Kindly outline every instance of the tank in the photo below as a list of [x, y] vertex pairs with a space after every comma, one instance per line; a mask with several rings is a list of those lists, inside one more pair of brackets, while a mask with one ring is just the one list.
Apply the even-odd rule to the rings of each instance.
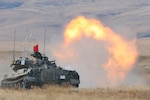
[[37, 86], [41, 87], [46, 84], [63, 85], [70, 85], [74, 87], [79, 87], [80, 81], [79, 74], [74, 70], [69, 70], [63, 69], [63, 68], [56, 65], [55, 60], [51, 61], [49, 61], [48, 57], [44, 55], [41, 54], [38, 50], [38, 46], [37, 44], [34, 48], [33, 52], [30, 56], [36, 59], [34, 60], [32, 60], [26, 57], [21, 57], [17, 60], [14, 60], [12, 64], [11, 65], [12, 71], [13, 69], [13, 74], [9, 75], [5, 75], [3, 80], [1, 80], [1, 87], [6, 88], [24, 88], [29, 89], [33, 86]]

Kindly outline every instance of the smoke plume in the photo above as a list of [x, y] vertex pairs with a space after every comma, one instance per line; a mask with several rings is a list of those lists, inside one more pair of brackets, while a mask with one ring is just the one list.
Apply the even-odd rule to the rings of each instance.
[[135, 40], [129, 41], [124, 38], [111, 30], [111, 28], [105, 26], [99, 21], [95, 19], [89, 19], [82, 16], [80, 16], [76, 18], [70, 21], [70, 22], [66, 27], [66, 29], [64, 33], [64, 41], [57, 49], [53, 50], [52, 50], [55, 57], [59, 59], [59, 60], [76, 68], [79, 73], [81, 77], [81, 84], [84, 84], [84, 86], [92, 84], [93, 85], [99, 86], [108, 84], [109, 85], [116, 85], [121, 82], [125, 79], [127, 74], [133, 67], [135, 62], [136, 62], [137, 54], [138, 54], [135, 45]]

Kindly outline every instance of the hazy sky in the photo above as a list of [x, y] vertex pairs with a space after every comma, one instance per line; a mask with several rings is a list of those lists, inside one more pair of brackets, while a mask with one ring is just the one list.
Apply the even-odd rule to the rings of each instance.
[[81, 15], [91, 18], [95, 18], [102, 21], [104, 25], [111, 27], [111, 28], [119, 34], [125, 34], [127, 33], [139, 35], [137, 36], [140, 37], [146, 34], [150, 34], [150, 0], [0, 0], [0, 41], [7, 41], [12, 40], [13, 35], [12, 34], [16, 27], [17, 33], [17, 39], [20, 40], [24, 40], [24, 36], [25, 37], [30, 33], [34, 34], [31, 36], [37, 40], [40, 35], [41, 37], [44, 32], [44, 28], [46, 25], [48, 35], [47, 36], [53, 40], [60, 39], [63, 34], [63, 33], [65, 26], [71, 19]]

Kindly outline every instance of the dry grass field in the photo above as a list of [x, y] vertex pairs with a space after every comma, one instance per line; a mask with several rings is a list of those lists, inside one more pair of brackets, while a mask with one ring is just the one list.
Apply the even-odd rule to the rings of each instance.
[[23, 90], [15, 89], [17, 90], [0, 89], [0, 100], [149, 100], [150, 98], [150, 88], [138, 87], [126, 87], [110, 88], [106, 88], [88, 89], [84, 89], [80, 88], [78, 89], [69, 87], [69, 88], [64, 87], [52, 86], [47, 86], [42, 89], [38, 88], [36, 88], [29, 90]]

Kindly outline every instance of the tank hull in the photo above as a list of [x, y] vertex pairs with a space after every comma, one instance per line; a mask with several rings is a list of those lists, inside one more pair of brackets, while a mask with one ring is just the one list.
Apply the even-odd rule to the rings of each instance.
[[[4, 88], [24, 88], [29, 89], [33, 86], [37, 86], [41, 87], [46, 84], [49, 85], [51, 84], [56, 85], [68, 85], [76, 87], [79, 87], [80, 82], [78, 74], [77, 75], [75, 71], [61, 70], [63, 69], [37, 69], [35, 70], [36, 69], [32, 70], [31, 69], [32, 73], [30, 73], [20, 76], [15, 77], [17, 78], [7, 78], [2, 80], [1, 83], [1, 87]], [[38, 70], [40, 71], [38, 72], [37, 70]], [[34, 75], [35, 74], [37, 75]]]

